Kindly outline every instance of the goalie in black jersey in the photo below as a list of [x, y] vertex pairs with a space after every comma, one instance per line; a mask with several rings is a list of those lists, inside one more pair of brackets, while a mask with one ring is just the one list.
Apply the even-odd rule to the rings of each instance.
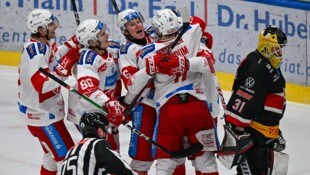
[[[237, 71], [233, 86], [233, 91], [225, 112], [225, 120], [227, 124], [225, 127], [226, 137], [222, 145], [222, 152], [219, 152], [219, 159], [228, 169], [237, 164], [238, 175], [245, 174], [265, 175], [276, 174], [286, 174], [288, 163], [288, 155], [282, 152], [285, 147], [285, 141], [280, 131], [280, 121], [284, 114], [286, 102], [285, 93], [285, 80], [282, 74], [279, 66], [282, 61], [282, 50], [287, 44], [287, 38], [285, 33], [277, 27], [273, 26], [267, 26], [259, 35], [258, 46], [256, 50], [248, 54], [246, 58], [241, 63]], [[231, 158], [229, 154], [234, 152], [235, 149], [235, 153]], [[231, 144], [225, 143], [236, 143], [233, 148]]]
[[78, 174], [89, 175], [102, 175], [106, 174], [125, 175], [132, 175], [134, 174], [129, 166], [125, 161], [121, 159], [120, 154], [110, 149], [110, 145], [105, 139], [105, 138], [109, 124], [108, 120], [100, 113], [87, 113], [82, 115], [80, 122], [81, 131], [83, 132], [83, 139], [79, 142], [73, 147], [69, 150], [64, 161], [62, 165], [61, 175], [74, 175]]

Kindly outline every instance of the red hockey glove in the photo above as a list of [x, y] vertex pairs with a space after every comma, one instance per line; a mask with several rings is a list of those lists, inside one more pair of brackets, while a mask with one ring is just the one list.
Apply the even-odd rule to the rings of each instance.
[[119, 126], [123, 121], [123, 114], [124, 108], [118, 101], [114, 99], [110, 99], [110, 100], [106, 102], [105, 106], [106, 110], [107, 108], [108, 114], [106, 117], [111, 124], [115, 126]]
[[72, 48], [74, 49], [70, 49], [67, 54], [66, 54], [60, 59], [58, 64], [57, 64], [55, 68], [55, 72], [59, 75], [64, 76], [66, 77], [71, 75], [71, 70], [74, 64], [78, 61], [80, 57], [79, 50], [78, 48]]
[[161, 73], [169, 75], [183, 74], [187, 72], [189, 68], [189, 63], [186, 57], [183, 56], [167, 55], [164, 61], [159, 62], [158, 65], [158, 72]]
[[163, 60], [164, 56], [163, 54], [158, 54], [156, 55], [155, 55], [151, 57], [146, 58], [146, 72], [150, 75], [155, 75], [153, 74], [158, 73], [158, 63]]
[[71, 49], [74, 48], [78, 48], [79, 43], [77, 39], [76, 35], [73, 35], [70, 39], [64, 42], [64, 43], [67, 47]]
[[201, 38], [204, 43], [205, 43], [206, 47], [209, 47], [207, 48], [212, 49], [213, 43], [213, 36], [208, 32], [203, 32], [202, 38]]

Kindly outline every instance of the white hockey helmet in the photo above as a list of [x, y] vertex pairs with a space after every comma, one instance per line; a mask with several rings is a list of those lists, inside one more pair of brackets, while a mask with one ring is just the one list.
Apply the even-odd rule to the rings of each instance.
[[37, 33], [39, 27], [45, 27], [47, 30], [48, 25], [53, 22], [58, 26], [59, 26], [59, 23], [57, 18], [49, 11], [45, 9], [35, 9], [28, 15], [27, 22], [27, 26], [31, 33]]
[[177, 32], [179, 27], [180, 27], [181, 23], [178, 16], [177, 16], [175, 12], [174, 12], [170, 9], [163, 9], [158, 11], [157, 11], [152, 20], [152, 26], [156, 31], [156, 33], [160, 36], [172, 34]]
[[110, 32], [110, 31], [107, 25], [98, 20], [93, 19], [90, 19], [83, 21], [78, 27], [76, 31], [76, 35], [79, 42], [80, 43], [86, 47], [89, 47], [89, 45], [88, 41], [93, 39], [94, 40], [98, 40], [97, 35], [101, 30], [105, 30], [105, 31], [109, 36]]
[[140, 21], [140, 22], [144, 23], [144, 19], [140, 12], [136, 12], [135, 10], [131, 9], [127, 9], [123, 11], [118, 14], [117, 19], [117, 25], [120, 29], [122, 32], [123, 34], [126, 29], [125, 24], [130, 21], [135, 19], [139, 19]]

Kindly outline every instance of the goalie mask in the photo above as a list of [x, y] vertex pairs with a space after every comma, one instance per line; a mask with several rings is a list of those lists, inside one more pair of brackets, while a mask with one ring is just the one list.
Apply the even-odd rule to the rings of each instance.
[[78, 26], [78, 27], [76, 31], [76, 35], [79, 42], [80, 43], [86, 47], [89, 47], [89, 40], [93, 40], [97, 41], [98, 40], [97, 35], [101, 30], [105, 30], [105, 31], [109, 36], [110, 32], [110, 31], [107, 25], [98, 20], [93, 19], [89, 19], [84, 21]]
[[266, 58], [271, 62], [271, 64], [274, 68], [278, 68], [280, 63], [282, 62], [282, 50], [287, 44], [287, 38], [285, 33], [280, 29], [274, 26], [268, 26], [267, 28], [262, 31], [259, 35], [259, 39], [258, 46], [257, 50]]
[[98, 138], [97, 131], [98, 128], [102, 128], [104, 132], [108, 133], [109, 123], [108, 121], [103, 114], [95, 112], [93, 113], [87, 113], [83, 114], [80, 120], [80, 127], [84, 137], [87, 136], [94, 137]]
[[27, 27], [31, 32], [32, 33], [38, 33], [38, 29], [39, 27], [43, 27], [47, 29], [49, 24], [53, 23], [54, 22], [56, 26], [60, 26], [59, 25], [58, 19], [49, 11], [44, 9], [35, 9], [37, 10], [33, 10], [28, 16], [27, 21]]
[[181, 25], [181, 23], [178, 16], [170, 9], [165, 9], [157, 11], [152, 20], [152, 26], [155, 30], [158, 36], [160, 37], [164, 35], [169, 35], [178, 32], [178, 30]]
[[144, 19], [140, 12], [137, 12], [131, 9], [127, 9], [123, 11], [118, 14], [117, 19], [117, 26], [119, 27], [123, 34], [126, 30], [126, 29], [125, 25], [130, 21], [135, 19], [139, 19], [141, 23], [144, 23]]

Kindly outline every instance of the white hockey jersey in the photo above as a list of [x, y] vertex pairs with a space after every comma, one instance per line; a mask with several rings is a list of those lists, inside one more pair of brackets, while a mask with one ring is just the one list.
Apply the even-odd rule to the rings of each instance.
[[[128, 42], [122, 46], [119, 53], [120, 57], [119, 58], [119, 68], [121, 73], [121, 77], [126, 89], [127, 89], [127, 85], [131, 83], [130, 80], [133, 75], [139, 70], [138, 61], [139, 56], [141, 49], [144, 46], [136, 44], [132, 42]], [[148, 93], [147, 98], [143, 98], [142, 103], [146, 104], [152, 107], [154, 107], [153, 97], [154, 95], [154, 91], [150, 91], [150, 87], [145, 90]], [[146, 39], [147, 43], [151, 43], [151, 39], [147, 33], [146, 35]]]
[[[184, 93], [188, 93], [203, 101], [207, 101], [209, 102], [214, 100], [207, 99], [210, 97], [208, 89], [215, 89], [214, 83], [206, 83], [206, 81], [210, 81], [209, 77], [212, 77], [208, 63], [205, 57], [201, 56], [196, 56], [203, 51], [200, 45], [200, 39], [205, 28], [205, 24], [200, 18], [196, 17], [192, 17], [190, 25], [187, 29], [178, 43], [172, 51], [171, 54], [177, 55], [184, 56], [188, 58], [190, 66], [188, 72], [178, 77], [176, 76], [170, 76], [163, 74], [157, 73], [154, 79], [155, 89], [156, 89], [154, 98], [155, 102], [155, 107], [158, 109], [167, 102], [168, 99], [177, 94]], [[134, 95], [138, 93], [145, 84], [151, 77], [146, 73], [145, 68], [145, 58], [150, 57], [158, 53], [166, 53], [170, 45], [175, 39], [168, 41], [157, 41], [153, 43], [142, 48], [139, 60], [138, 62], [140, 70], [131, 78], [132, 82], [128, 88], [129, 92], [126, 96], [126, 100], [131, 99]], [[214, 87], [207, 87], [212, 86]]]
[[[18, 83], [18, 102], [20, 110], [25, 116], [27, 124], [33, 126], [45, 126], [60, 120], [64, 118], [64, 101], [61, 93], [60, 92], [61, 88], [58, 83], [39, 72], [39, 68], [41, 67], [52, 73], [53, 68], [56, 64], [56, 59], [63, 55], [68, 51], [67, 47], [63, 45], [58, 48], [55, 42], [51, 42], [47, 44], [40, 43], [31, 37], [24, 45], [23, 51], [21, 57], [20, 63], [18, 71], [19, 76]], [[53, 75], [57, 76], [56, 74]]]
[[[117, 82], [120, 78], [117, 62], [118, 57], [115, 57], [118, 55], [118, 51], [113, 51], [109, 48], [103, 55], [99, 55], [94, 51], [88, 48], [84, 48], [80, 50], [81, 56], [77, 64], [76, 73], [77, 83], [79, 92], [85, 95], [98, 104], [104, 106], [106, 101], [107, 101], [111, 98], [116, 98], [115, 90]], [[82, 100], [82, 108], [84, 108], [84, 111], [91, 112], [100, 112], [100, 109], [99, 109], [88, 101]], [[78, 117], [82, 114], [78, 114], [77, 119]]]

